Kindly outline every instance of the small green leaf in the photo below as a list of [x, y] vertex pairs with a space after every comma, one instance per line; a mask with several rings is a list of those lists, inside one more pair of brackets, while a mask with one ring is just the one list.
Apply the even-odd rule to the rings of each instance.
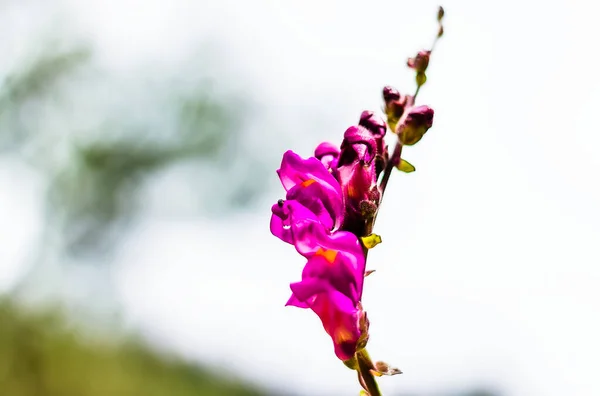
[[401, 160], [397, 167], [400, 171], [407, 173], [410, 173], [415, 171], [416, 170], [415, 166], [414, 166], [407, 161], [403, 159], [401, 159]]
[[382, 240], [380, 236], [376, 234], [370, 234], [370, 235], [363, 237], [361, 237], [363, 244], [367, 249], [371, 249], [377, 245], [382, 242]]

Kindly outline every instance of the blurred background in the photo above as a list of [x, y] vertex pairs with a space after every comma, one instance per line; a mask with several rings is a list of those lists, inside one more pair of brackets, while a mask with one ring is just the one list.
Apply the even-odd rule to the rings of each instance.
[[[364, 109], [381, 110], [381, 88], [389, 83], [407, 94], [414, 91], [414, 75], [405, 66], [406, 58], [429, 46], [436, 32], [437, 2], [303, 0], [299, 1], [0, 0], [0, 387], [0, 394], [9, 396], [106, 395], [355, 395], [359, 390], [355, 375], [338, 362], [316, 315], [283, 306], [303, 264], [292, 248], [269, 234], [270, 205], [284, 195], [275, 173], [286, 148], [308, 157], [321, 140], [337, 141]], [[600, 104], [600, 61], [594, 50], [599, 6], [594, 2], [511, 0], [499, 3], [451, 0], [446, 2], [445, 33], [434, 53], [419, 101], [436, 109], [434, 126], [421, 143], [403, 154], [418, 170], [412, 174], [394, 174], [375, 230], [385, 241], [370, 253], [369, 267], [378, 271], [367, 279], [363, 302], [371, 320], [370, 355], [399, 367], [405, 374], [379, 381], [384, 395], [441, 396], [600, 395], [597, 373], [600, 350], [600, 237], [599, 134], [591, 118]]]

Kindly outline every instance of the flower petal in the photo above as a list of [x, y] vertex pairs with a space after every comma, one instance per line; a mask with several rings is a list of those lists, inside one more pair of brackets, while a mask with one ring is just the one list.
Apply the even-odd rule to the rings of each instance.
[[[324, 249], [320, 249], [315, 255], [308, 259], [302, 274], [302, 282], [310, 284], [316, 279], [320, 281], [326, 280], [327, 285], [347, 296], [356, 304], [360, 301], [364, 279], [364, 269], [356, 267], [354, 263], [355, 258], [345, 252]], [[297, 296], [302, 299], [300, 295]]]
[[280, 239], [286, 243], [293, 244], [293, 238], [289, 223], [289, 213], [283, 205], [276, 204], [272, 206], [272, 214], [270, 222], [270, 229], [272, 234]]
[[353, 357], [356, 351], [357, 343], [360, 337], [360, 330], [358, 324], [359, 311], [352, 301], [342, 294], [336, 291], [319, 294], [315, 300], [310, 306], [313, 311], [318, 315], [322, 322], [325, 331], [329, 334], [332, 339], [336, 356], [341, 360], [347, 360]]
[[331, 207], [337, 198], [331, 196], [331, 191], [325, 188], [317, 182], [310, 180], [308, 182], [304, 182], [293, 187], [288, 192], [286, 198], [289, 200], [293, 200], [297, 201], [314, 213], [320, 223], [329, 231], [333, 229], [337, 220], [341, 223], [341, 215], [339, 220], [335, 218], [340, 214], [339, 208]]
[[277, 172], [284, 187], [287, 191], [291, 190], [294, 186], [307, 182], [308, 184], [312, 180], [320, 185], [324, 191], [321, 198], [323, 199], [325, 207], [332, 213], [332, 217], [336, 226], [341, 224], [343, 213], [343, 201], [341, 189], [339, 182], [335, 179], [319, 160], [313, 157], [307, 159], [303, 159], [298, 155], [292, 151], [287, 151], [283, 156], [281, 167]]

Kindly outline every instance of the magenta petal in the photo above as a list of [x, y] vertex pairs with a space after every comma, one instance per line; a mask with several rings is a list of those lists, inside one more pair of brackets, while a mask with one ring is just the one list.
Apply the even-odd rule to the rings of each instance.
[[[279, 203], [272, 206], [272, 215], [270, 225], [271, 233], [284, 241], [291, 244], [295, 244], [295, 237], [293, 232], [293, 228], [302, 228], [302, 223], [307, 222], [314, 224], [320, 224], [316, 215], [311, 211], [298, 202], [291, 200], [285, 201], [281, 200]], [[294, 223], [294, 227], [292, 227], [292, 223]]]
[[295, 294], [291, 296], [286, 305], [296, 306], [302, 308], [311, 308], [321, 320], [323, 327], [333, 342], [334, 350], [337, 357], [341, 360], [347, 360], [354, 356], [357, 344], [360, 337], [359, 318], [359, 311], [350, 299], [341, 293], [331, 289], [310, 297], [306, 302], [301, 301]]
[[310, 308], [309, 303], [300, 301], [293, 293], [285, 305], [286, 306], [294, 306], [305, 309]]
[[355, 353], [358, 340], [360, 336], [360, 331], [358, 321], [358, 310], [351, 300], [342, 294], [336, 291], [319, 294], [315, 300], [311, 305], [311, 309], [318, 315], [322, 322], [324, 328], [331, 338], [334, 344], [334, 349], [337, 357], [342, 360], [347, 360], [353, 357]]
[[[281, 167], [277, 172], [284, 187], [288, 191], [298, 184], [302, 185], [309, 186], [313, 181], [319, 184], [323, 190], [321, 194], [321, 199], [330, 212], [336, 226], [340, 226], [343, 214], [343, 199], [340, 184], [330, 173], [320, 161], [313, 157], [307, 159], [303, 159], [292, 151], [287, 151], [284, 155], [282, 160]], [[305, 181], [310, 184], [305, 185]]]
[[310, 301], [310, 299], [318, 294], [330, 291], [332, 286], [326, 281], [322, 279], [316, 278], [308, 278], [301, 281], [290, 284], [290, 288], [292, 291], [294, 296], [301, 302], [306, 302]]
[[284, 209], [277, 204], [272, 206], [272, 211], [273, 213], [271, 217], [270, 226], [271, 233], [275, 236], [279, 238], [286, 243], [293, 244], [293, 238], [291, 230], [289, 224], [285, 224], [284, 218], [287, 218], [288, 215], [284, 213]]
[[[328, 277], [336, 289], [343, 292], [356, 301], [361, 298], [364, 279], [365, 263], [364, 253], [357, 237], [350, 232], [338, 231], [332, 234], [326, 233], [320, 225], [314, 222], [307, 221], [292, 224], [292, 232], [294, 236], [294, 245], [299, 253], [308, 258], [308, 262], [305, 268], [306, 274], [303, 273], [303, 277], [308, 276]], [[337, 251], [334, 263], [325, 263], [323, 258], [316, 254], [321, 250]]]
[[371, 192], [377, 186], [376, 173], [375, 175], [376, 170], [374, 166], [370, 166], [358, 161], [351, 164], [339, 168], [340, 177], [343, 183], [342, 184], [344, 195], [346, 198], [346, 210], [350, 209], [360, 214], [360, 202], [362, 201], [371, 199]]
[[330, 156], [335, 157], [339, 156], [340, 150], [338, 146], [328, 142], [324, 142], [320, 144], [319, 144], [315, 150], [314, 155], [317, 159], [321, 160], [323, 156]]
[[384, 120], [372, 111], [366, 110], [361, 113], [359, 124], [367, 129], [373, 133], [377, 137], [381, 137], [385, 136], [387, 130], [387, 126]]
[[[337, 208], [331, 207], [336, 198], [329, 197], [329, 193], [321, 184], [315, 182], [307, 186], [299, 184], [290, 189], [286, 197], [289, 200], [297, 201], [312, 212], [320, 223], [330, 232], [334, 227], [336, 220], [341, 224], [341, 211]], [[335, 218], [339, 215], [339, 220]]]
[[309, 257], [315, 254], [319, 248], [323, 248], [347, 252], [352, 255], [359, 257], [363, 257], [362, 248], [356, 236], [350, 232], [338, 231], [332, 234], [327, 233], [319, 223], [313, 222], [298, 222], [292, 224], [292, 231], [294, 235], [296, 250], [305, 257]]
[[[360, 301], [364, 276], [364, 272], [354, 266], [354, 257], [344, 252], [337, 252], [334, 262], [329, 262], [321, 255], [316, 255], [308, 259], [302, 274], [302, 285], [310, 285], [315, 288], [314, 295], [318, 292], [317, 287], [323, 287], [320, 282], [326, 280], [326, 285], [335, 289], [350, 298], [355, 304]], [[295, 292], [302, 301], [302, 296]]]
[[340, 156], [338, 162], [338, 166], [342, 166], [350, 164], [357, 161], [362, 161], [370, 163], [377, 153], [378, 141], [382, 136], [375, 137], [372, 132], [362, 126], [351, 126], [344, 132], [344, 139], [341, 146]]
[[303, 159], [293, 151], [289, 150], [283, 156], [281, 167], [277, 172], [285, 189], [288, 190], [294, 186], [310, 179], [320, 183], [326, 185], [333, 190], [342, 193], [339, 189], [339, 184], [331, 174], [327, 170], [320, 161], [313, 157], [307, 159]]

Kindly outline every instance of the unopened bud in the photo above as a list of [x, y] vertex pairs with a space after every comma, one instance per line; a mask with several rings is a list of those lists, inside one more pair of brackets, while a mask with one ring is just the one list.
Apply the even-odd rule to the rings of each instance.
[[390, 86], [387, 86], [383, 88], [383, 96], [384, 100], [386, 103], [392, 100], [399, 100], [401, 95], [400, 95], [399, 91], [394, 88]]
[[388, 86], [383, 88], [383, 96], [385, 103], [385, 111], [387, 118], [387, 122], [391, 130], [394, 131], [396, 130], [397, 123], [404, 113], [408, 100], [407, 96], [402, 96], [396, 89]]
[[385, 135], [387, 127], [385, 122], [378, 116], [372, 111], [366, 110], [362, 112], [360, 119], [359, 124], [368, 130], [375, 135], [381, 136]]
[[407, 65], [419, 73], [424, 73], [428, 67], [431, 51], [427, 50], [420, 50], [414, 58], [409, 58], [407, 61]]
[[427, 106], [423, 105], [412, 108], [404, 123], [398, 126], [398, 136], [402, 144], [407, 145], [413, 145], [417, 143], [432, 125], [433, 122], [434, 110]]
[[314, 155], [316, 158], [320, 160], [323, 156], [329, 155], [338, 156], [340, 151], [339, 147], [331, 143], [327, 142], [322, 142], [324, 143], [319, 144], [315, 150]]
[[441, 22], [442, 18], [443, 19], [445, 12], [442, 6], [440, 6], [438, 10], [437, 20]]

